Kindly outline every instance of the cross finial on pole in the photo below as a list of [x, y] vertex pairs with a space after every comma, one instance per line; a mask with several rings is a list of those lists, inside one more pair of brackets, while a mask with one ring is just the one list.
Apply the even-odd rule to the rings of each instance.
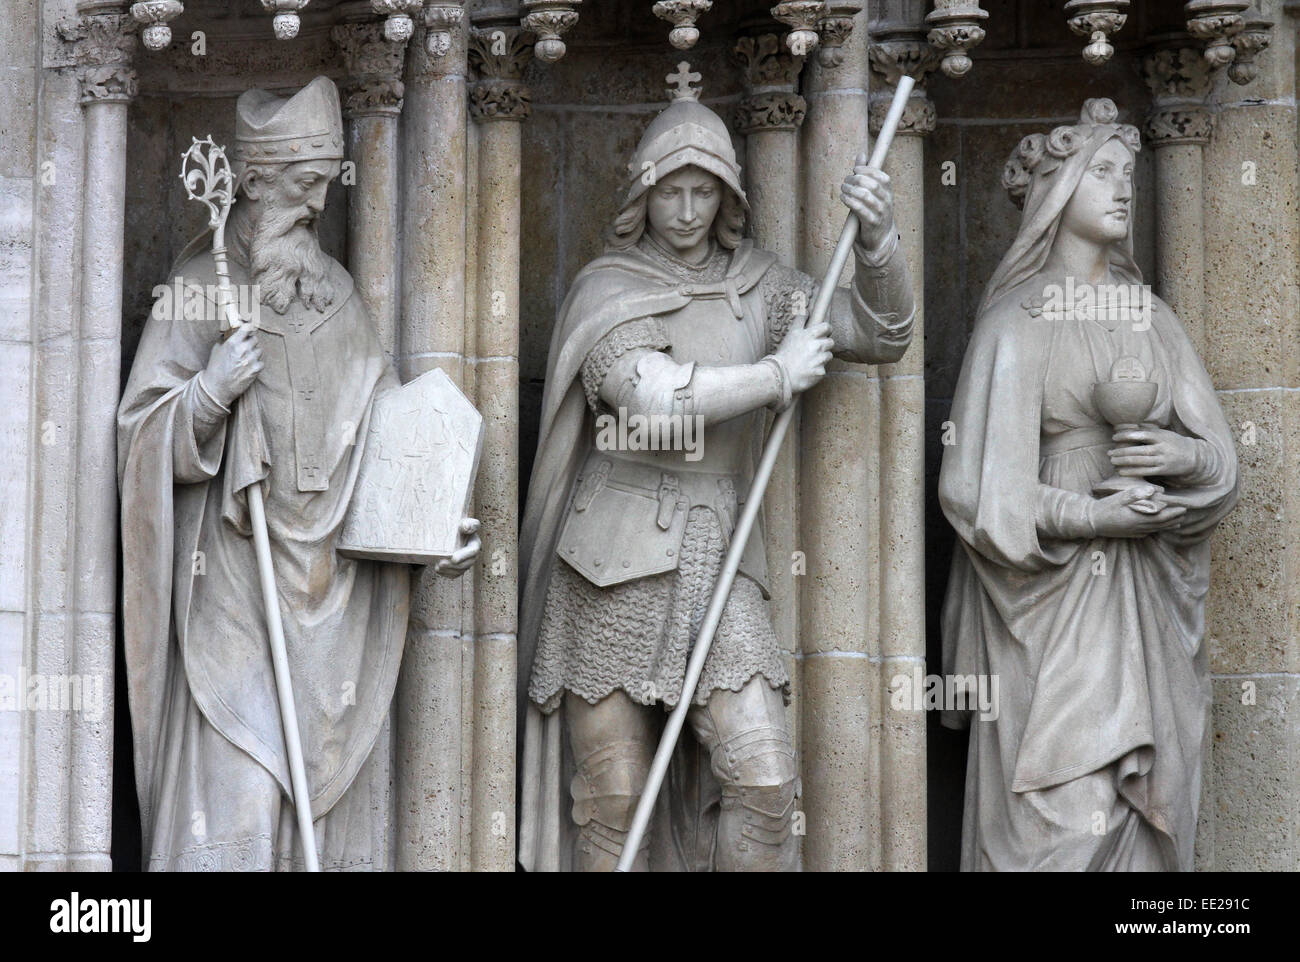
[[666, 78], [673, 101], [686, 100], [698, 101], [700, 92], [699, 90], [690, 86], [690, 83], [701, 81], [701, 74], [697, 72], [691, 72], [689, 62], [683, 61], [677, 65], [677, 72], [668, 74]]

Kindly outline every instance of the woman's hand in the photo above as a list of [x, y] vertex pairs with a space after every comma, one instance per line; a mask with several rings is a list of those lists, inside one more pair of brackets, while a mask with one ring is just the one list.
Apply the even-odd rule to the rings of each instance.
[[1157, 496], [1159, 490], [1156, 486], [1147, 484], [1137, 485], [1095, 502], [1092, 506], [1091, 517], [1096, 536], [1108, 538], [1135, 538], [1178, 527], [1186, 510], [1185, 506], [1167, 505], [1154, 514], [1144, 513], [1131, 505]]
[[859, 244], [868, 251], [878, 250], [894, 229], [893, 202], [890, 179], [883, 171], [867, 166], [867, 155], [859, 153], [853, 171], [846, 177], [841, 188], [842, 200], [859, 219]]
[[1135, 429], [1118, 430], [1113, 436], [1114, 441], [1132, 445], [1111, 450], [1108, 454], [1112, 463], [1122, 476], [1131, 477], [1155, 476], [1177, 478], [1194, 473], [1197, 466], [1196, 440], [1171, 431], [1153, 426], [1143, 426]]
[[460, 533], [470, 538], [466, 545], [456, 550], [450, 558], [439, 561], [435, 568], [437, 574], [450, 578], [457, 578], [476, 563], [481, 549], [481, 541], [476, 534], [480, 527], [479, 519], [464, 518], [459, 527]]

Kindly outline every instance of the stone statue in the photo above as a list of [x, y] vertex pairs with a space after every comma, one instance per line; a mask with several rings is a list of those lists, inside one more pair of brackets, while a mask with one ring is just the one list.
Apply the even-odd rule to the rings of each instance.
[[[1203, 636], [1210, 561], [1208, 537], [1237, 500], [1237, 465], [1232, 436], [1209, 378], [1177, 316], [1146, 289], [1132, 255], [1132, 169], [1140, 138], [1135, 128], [1119, 124], [1112, 100], [1087, 100], [1078, 123], [1024, 138], [1008, 163], [1002, 181], [1024, 212], [1018, 235], [986, 289], [958, 383], [951, 416], [956, 441], [944, 451], [940, 483], [942, 508], [959, 536], [942, 617], [945, 672], [999, 677], [1001, 697], [995, 720], [971, 720], [961, 865], [964, 870], [1191, 870], [1211, 693]], [[958, 725], [969, 718], [955, 713], [944, 720]]]
[[[522, 526], [521, 687], [522, 740], [520, 862], [527, 870], [612, 870], [618, 859], [662, 729], [665, 710], [677, 702], [692, 644], [749, 485], [766, 409], [781, 409], [822, 378], [832, 354], [859, 363], [897, 362], [910, 342], [915, 308], [894, 222], [888, 176], [859, 162], [842, 186], [842, 197], [861, 222], [853, 286], [836, 292], [826, 324], [802, 327], [817, 285], [744, 237], [747, 203], [729, 132], [690, 85], [700, 77], [683, 68], [669, 77], [673, 102], [648, 125], [631, 164], [628, 192], [609, 232], [606, 252], [579, 272], [559, 313], [550, 350], [539, 443]], [[799, 781], [785, 699], [790, 683], [767, 609], [763, 536], [751, 536], [688, 717], [695, 737], [681, 740], [636, 870], [791, 870], [799, 864], [792, 826]], [[664, 425], [667, 433], [645, 439], [637, 424]]]
[[[410, 611], [410, 566], [346, 557], [335, 551], [365, 452], [368, 421], [378, 399], [400, 387], [346, 270], [321, 250], [315, 230], [329, 183], [340, 172], [344, 136], [334, 83], [321, 76], [286, 101], [261, 90], [246, 91], [237, 103], [233, 206], [226, 229], [230, 278], [251, 321], [224, 338], [211, 232], [190, 243], [172, 273], [187, 296], [158, 301], [146, 326], [119, 409], [119, 475], [122, 497], [124, 635], [145, 857], [151, 870], [285, 870], [302, 867], [302, 842], [295, 827], [288, 767], [250, 531], [247, 488], [261, 482], [321, 866], [328, 870], [392, 868], [389, 840], [393, 751], [389, 714]], [[458, 577], [478, 554], [477, 522], [466, 518], [460, 526], [470, 542], [437, 564], [438, 573]], [[251, 460], [242, 439], [260, 431], [266, 453]], [[239, 425], [246, 410], [260, 410], [261, 425]], [[247, 391], [257, 405], [236, 404]]]

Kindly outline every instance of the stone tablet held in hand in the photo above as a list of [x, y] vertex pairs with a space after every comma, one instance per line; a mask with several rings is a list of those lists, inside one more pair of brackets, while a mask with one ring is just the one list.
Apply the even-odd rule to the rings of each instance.
[[462, 543], [459, 526], [468, 513], [483, 440], [483, 418], [444, 372], [436, 369], [377, 399], [365, 440], [365, 449], [354, 496], [346, 516], [338, 552], [349, 557], [430, 565], [450, 556]]

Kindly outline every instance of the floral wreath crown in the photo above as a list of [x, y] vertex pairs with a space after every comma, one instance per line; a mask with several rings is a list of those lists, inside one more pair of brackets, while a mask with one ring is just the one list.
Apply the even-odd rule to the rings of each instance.
[[1002, 183], [1016, 207], [1022, 209], [1033, 178], [1051, 175], [1070, 157], [1077, 153], [1093, 135], [1098, 127], [1109, 128], [1112, 134], [1121, 138], [1127, 147], [1136, 154], [1141, 148], [1140, 134], [1136, 127], [1126, 124], [1117, 124], [1118, 108], [1110, 98], [1093, 98], [1084, 102], [1078, 124], [1058, 126], [1048, 134], [1034, 133], [1023, 138], [1011, 155], [1004, 168]]

